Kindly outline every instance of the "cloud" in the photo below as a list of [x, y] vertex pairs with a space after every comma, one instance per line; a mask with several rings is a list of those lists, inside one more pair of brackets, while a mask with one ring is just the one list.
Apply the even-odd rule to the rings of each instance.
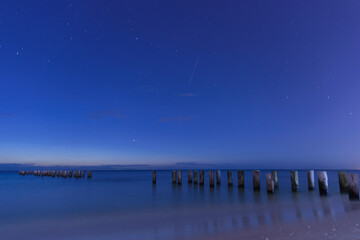
[[175, 116], [173, 117], [163, 118], [158, 121], [163, 122], [172, 122], [170, 121], [181, 122], [190, 120], [194, 117], [190, 116]]
[[0, 113], [0, 117], [14, 117], [15, 115], [16, 114], [10, 113]]
[[177, 94], [177, 96], [184, 97], [191, 97], [198, 96], [198, 94], [196, 93], [181, 93]]
[[115, 110], [109, 110], [99, 111], [89, 112], [87, 116], [90, 119], [100, 119], [111, 118], [115, 118], [120, 119], [118, 118], [123, 118], [126, 116], [122, 113], [123, 112], [117, 109], [113, 109]]

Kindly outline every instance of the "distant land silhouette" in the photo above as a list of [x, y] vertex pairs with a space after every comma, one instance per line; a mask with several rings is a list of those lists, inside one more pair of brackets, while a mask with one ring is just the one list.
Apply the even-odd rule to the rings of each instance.
[[246, 166], [241, 164], [227, 163], [223, 163], [219, 164], [211, 163], [207, 164], [192, 162], [178, 162], [180, 163], [170, 164], [155, 165], [147, 164], [139, 164], [129, 165], [125, 164], [111, 165], [50, 165], [28, 164], [4, 163], [0, 163], [0, 171], [8, 171], [31, 170], [65, 170], [69, 169], [96, 170], [138, 170], [160, 170], [183, 169], [219, 169], [226, 170], [224, 169], [235, 170], [241, 169], [248, 170], [255, 169], [266, 170], [270, 170], [274, 169], [281, 170], [293, 170], [291, 169], [302, 170], [312, 169], [315, 170], [357, 170], [354, 168], [339, 168], [329, 167], [323, 168], [320, 166], [310, 166], [302, 168], [291, 168], [291, 166], [275, 167], [277, 166], [271, 167], [267, 165], [262, 167], [253, 165], [251, 166]]

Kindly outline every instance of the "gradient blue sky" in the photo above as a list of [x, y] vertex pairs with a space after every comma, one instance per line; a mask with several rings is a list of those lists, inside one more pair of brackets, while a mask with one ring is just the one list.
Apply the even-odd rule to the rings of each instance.
[[360, 168], [360, 1], [260, 1], [254, 0], [242, 1], [162, 1], [112, 0], [52, 1], [2, 0], [0, 7], [0, 163], [71, 164], [170, 164], [180, 162], [215, 163], [230, 163], [245, 167], [287, 167]]

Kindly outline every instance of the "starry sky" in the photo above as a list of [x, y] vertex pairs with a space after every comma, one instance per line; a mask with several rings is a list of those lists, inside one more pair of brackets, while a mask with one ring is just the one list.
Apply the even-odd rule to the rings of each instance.
[[197, 1], [103, 0], [54, 1], [44, 0], [2, 0], [0, 7], [0, 163], [18, 163], [51, 165], [156, 164], [196, 163], [201, 164], [230, 164], [243, 167], [313, 168], [360, 168], [360, 1], [317, 1], [201, 0]]

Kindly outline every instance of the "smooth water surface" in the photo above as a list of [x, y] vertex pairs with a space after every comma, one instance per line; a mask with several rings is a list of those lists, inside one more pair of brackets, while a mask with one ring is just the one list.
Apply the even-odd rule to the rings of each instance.
[[[221, 172], [221, 185], [217, 185], [211, 190], [208, 181], [208, 171], [205, 171], [205, 185], [201, 186], [187, 183], [187, 171], [182, 171], [182, 185], [171, 184], [171, 171], [157, 171], [157, 181], [155, 186], [152, 182], [152, 171], [94, 171], [91, 179], [84, 178], [80, 179], [51, 177], [21, 176], [14, 172], [0, 172], [0, 224], [7, 226], [32, 223], [38, 221], [55, 221], [59, 219], [67, 219], [82, 218], [91, 219], [95, 218], [94, 222], [105, 222], [112, 218], [113, 228], [123, 232], [125, 239], [135, 239], [143, 234], [154, 237], [154, 239], [179, 238], [196, 235], [202, 235], [239, 229], [255, 227], [260, 225], [281, 222], [309, 221], [326, 217], [336, 218], [360, 207], [357, 201], [349, 201], [347, 195], [340, 194], [338, 182], [337, 171], [328, 171], [329, 185], [329, 191], [327, 196], [320, 196], [316, 180], [316, 191], [309, 192], [307, 188], [307, 180], [306, 171], [299, 171], [299, 179], [300, 185], [299, 192], [295, 193], [291, 192], [289, 171], [279, 171], [279, 189], [273, 194], [267, 194], [265, 175], [268, 171], [261, 171], [261, 189], [258, 193], [252, 190], [252, 171], [245, 171], [245, 189], [239, 189], [237, 185], [237, 172], [233, 171], [234, 187], [228, 187], [226, 171]], [[116, 238], [119, 233], [115, 231], [109, 239]], [[126, 225], [123, 230], [115, 225]]]

